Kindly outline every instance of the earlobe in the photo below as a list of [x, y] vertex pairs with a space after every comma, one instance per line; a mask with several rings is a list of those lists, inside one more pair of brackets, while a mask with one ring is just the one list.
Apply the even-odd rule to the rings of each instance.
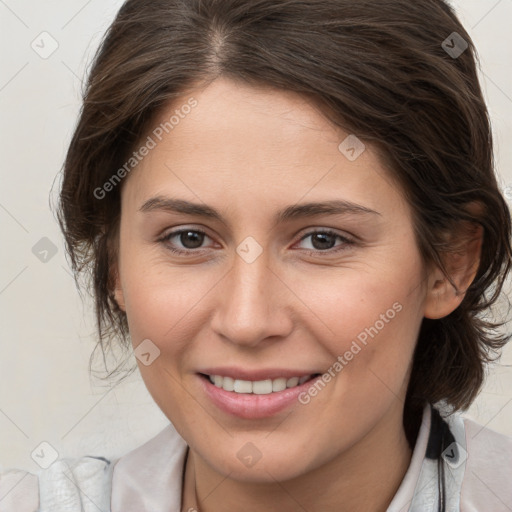
[[121, 288], [116, 288], [114, 292], [114, 297], [117, 304], [122, 311], [126, 312], [124, 300], [124, 296]]
[[126, 312], [124, 296], [124, 294], [119, 276], [119, 274], [116, 269], [115, 274], [115, 278], [114, 283], [115, 281], [114, 290], [114, 297], [115, 301], [120, 309], [125, 312]]
[[440, 268], [436, 268], [431, 272], [426, 298], [424, 316], [430, 319], [438, 319], [447, 316], [457, 308], [465, 297], [467, 290], [475, 278], [479, 266], [483, 239], [483, 227], [473, 225], [470, 230], [467, 230], [463, 238], [452, 251], [443, 254], [443, 260], [448, 276], [444, 275]]

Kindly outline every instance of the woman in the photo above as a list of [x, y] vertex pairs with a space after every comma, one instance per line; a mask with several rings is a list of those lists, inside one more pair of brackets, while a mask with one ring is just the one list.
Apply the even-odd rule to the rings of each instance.
[[[442, 1], [243, 0], [129, 0], [124, 4], [100, 48], [91, 71], [80, 118], [65, 161], [59, 217], [75, 272], [91, 272], [101, 347], [120, 342], [132, 343], [140, 372], [151, 395], [172, 424], [145, 445], [116, 460], [97, 457], [58, 461], [38, 475], [27, 475], [21, 496], [8, 495], [11, 510], [205, 511], [467, 511], [512, 509], [512, 440], [461, 417], [481, 389], [485, 365], [508, 340], [485, 315], [499, 295], [510, 266], [510, 215], [494, 176], [491, 130], [476, 71], [474, 45], [450, 7]], [[14, 481], [12, 472], [0, 480], [4, 490]]]

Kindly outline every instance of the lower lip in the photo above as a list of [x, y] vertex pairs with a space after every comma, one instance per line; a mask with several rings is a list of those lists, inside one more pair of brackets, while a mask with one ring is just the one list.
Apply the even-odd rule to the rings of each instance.
[[273, 392], [269, 394], [238, 393], [225, 390], [214, 385], [209, 379], [199, 375], [199, 378], [202, 383], [205, 392], [216, 406], [226, 413], [245, 419], [256, 419], [268, 417], [277, 414], [298, 401], [298, 396], [305, 391], [319, 379], [321, 375], [307, 381], [300, 385], [277, 392]]

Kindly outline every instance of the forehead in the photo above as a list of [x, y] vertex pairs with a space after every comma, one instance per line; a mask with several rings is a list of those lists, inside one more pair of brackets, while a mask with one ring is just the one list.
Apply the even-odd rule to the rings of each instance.
[[268, 88], [258, 88], [221, 78], [205, 87], [192, 89], [159, 112], [147, 134], [154, 142], [154, 146], [131, 174], [128, 181], [133, 182], [128, 195], [140, 204], [148, 200], [150, 196], [182, 193], [191, 199], [228, 200], [235, 207], [233, 196], [239, 196], [242, 203], [249, 197], [258, 200], [261, 208], [284, 203], [296, 202], [303, 198], [308, 200], [345, 199], [364, 201], [367, 208], [378, 209], [380, 200], [391, 195], [398, 196], [399, 192], [374, 149], [330, 122], [313, 103], [296, 93]]

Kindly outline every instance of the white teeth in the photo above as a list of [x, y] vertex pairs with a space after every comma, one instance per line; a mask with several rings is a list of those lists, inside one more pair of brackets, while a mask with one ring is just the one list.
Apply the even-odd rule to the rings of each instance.
[[272, 382], [272, 391], [275, 392], [281, 391], [287, 388], [287, 379], [285, 378], [277, 378], [279, 379], [274, 379]]
[[268, 394], [272, 393], [273, 389], [273, 383], [271, 379], [266, 380], [253, 382], [252, 385], [252, 392], [255, 394]]
[[250, 381], [248, 381], [236, 379], [234, 382], [234, 391], [238, 393], [252, 393], [253, 383]]
[[299, 381], [299, 377], [292, 377], [287, 380], [287, 388], [294, 387], [298, 385]]
[[223, 389], [227, 390], [228, 391], [234, 391], [234, 384], [235, 380], [230, 377], [224, 377], [223, 380], [222, 385]]
[[259, 381], [250, 381], [238, 379], [234, 379], [230, 377], [225, 377], [218, 375], [211, 375], [207, 377], [214, 385], [227, 391], [232, 391], [238, 393], [269, 394], [273, 392], [277, 392], [303, 384], [306, 381], [311, 378], [312, 375], [300, 377], [268, 379]]

